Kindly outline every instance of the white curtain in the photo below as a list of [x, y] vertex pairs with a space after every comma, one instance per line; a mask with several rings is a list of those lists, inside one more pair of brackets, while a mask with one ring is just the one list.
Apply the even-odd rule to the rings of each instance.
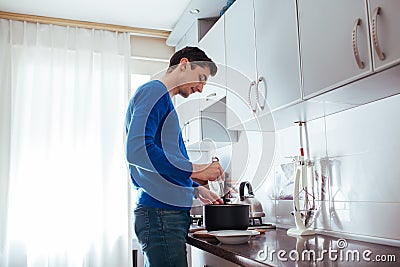
[[130, 49], [129, 34], [13, 21], [1, 19], [0, 24], [0, 216], [0, 267], [90, 267], [131, 266], [131, 247], [129, 197], [129, 182], [124, 156], [124, 125], [125, 109], [128, 102]]

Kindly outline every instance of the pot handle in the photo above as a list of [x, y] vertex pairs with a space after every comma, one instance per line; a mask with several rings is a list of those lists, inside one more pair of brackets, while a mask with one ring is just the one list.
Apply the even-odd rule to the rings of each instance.
[[249, 197], [254, 197], [254, 195], [252, 187], [250, 183], [251, 182], [245, 181], [241, 183], [239, 189], [240, 196], [240, 200], [243, 201], [246, 197], [244, 196], [244, 192], [245, 186], [247, 186], [248, 192]]

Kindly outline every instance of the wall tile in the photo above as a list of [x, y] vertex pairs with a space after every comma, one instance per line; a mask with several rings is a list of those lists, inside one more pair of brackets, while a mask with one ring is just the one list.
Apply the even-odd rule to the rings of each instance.
[[275, 187], [276, 189], [274, 171], [275, 167], [273, 165], [272, 168], [262, 185], [253, 193], [255, 193], [255, 197], [261, 202], [263, 209], [265, 213], [265, 218], [263, 218], [263, 222], [266, 222], [276, 224], [276, 212], [275, 208], [276, 208], [275, 200], [274, 195], [275, 197]]
[[392, 157], [399, 157], [400, 153], [400, 144], [399, 140], [400, 132], [400, 126], [398, 120], [400, 101], [400, 95], [398, 95], [349, 110], [326, 117], [328, 157], [333, 157], [357, 154], [371, 154], [378, 150], [382, 150], [386, 151], [385, 159]]
[[323, 230], [331, 230], [331, 218], [329, 210], [330, 204], [329, 206], [330, 202], [328, 201], [317, 201], [316, 206], [317, 204], [317, 216], [315, 220], [315, 223], [310, 227], [313, 228]]
[[[321, 118], [306, 123], [303, 129], [303, 144], [305, 152], [307, 157], [313, 160], [321, 158], [326, 157], [327, 153], [326, 148], [325, 120], [326, 119]], [[276, 132], [276, 145], [277, 143], [276, 151], [276, 155], [274, 165], [277, 165], [287, 163], [292, 160], [288, 157], [297, 156], [300, 154], [300, 131], [298, 125], [293, 126]], [[307, 152], [309, 152], [309, 156], [308, 157]]]
[[293, 210], [293, 201], [291, 200], [277, 200], [275, 204], [276, 204], [276, 223], [279, 225], [286, 227], [295, 227], [295, 224], [294, 217], [291, 213]]
[[278, 165], [288, 163], [292, 161], [290, 157], [294, 156], [299, 155], [299, 129], [295, 126], [293, 126], [276, 132], [276, 147], [275, 152], [274, 165]]
[[274, 133], [266, 132], [255, 132], [249, 131], [247, 132], [240, 132], [239, 141], [233, 144], [232, 172], [232, 178], [236, 180], [245, 181], [250, 181], [255, 191], [262, 186], [262, 185], [267, 178], [272, 169], [272, 163], [274, 154], [275, 142], [275, 137]]
[[400, 216], [400, 203], [388, 203], [366, 202], [333, 202], [331, 209], [331, 226], [332, 230], [342, 232], [368, 236], [392, 239], [400, 239], [400, 225], [397, 220]]
[[400, 181], [399, 177], [400, 171], [400, 166], [398, 158], [393, 157], [387, 158], [384, 150], [374, 153], [368, 153], [334, 158], [329, 160], [331, 166], [329, 167], [330, 171], [329, 178], [331, 186], [332, 198], [337, 201], [362, 201], [385, 202], [400, 202], [400, 194], [397, 192], [400, 187]]
[[314, 160], [326, 157], [327, 153], [326, 146], [325, 120], [324, 117], [320, 119], [312, 120], [313, 121], [306, 122], [304, 132], [304, 147], [307, 158]]
[[[400, 226], [397, 221], [400, 216], [400, 195], [397, 191], [400, 187], [400, 165], [397, 161], [400, 157], [400, 125], [398, 121], [400, 102], [400, 95], [398, 95], [312, 121], [307, 123], [310, 157], [315, 163], [316, 198], [318, 210], [318, 216], [313, 226], [317, 229], [336, 232], [344, 234], [362, 236], [366, 238], [381, 238], [389, 240], [400, 240]], [[264, 190], [274, 194], [276, 201], [264, 197], [263, 202], [266, 206], [275, 205], [276, 224], [286, 228], [295, 227], [294, 218], [290, 213], [293, 209], [291, 200], [285, 200], [278, 198], [284, 192], [292, 192], [294, 175], [287, 175], [288, 167], [293, 160], [287, 157], [299, 154], [299, 133], [298, 126], [293, 126], [276, 132], [276, 151], [274, 161], [275, 191], [270, 188]], [[286, 174], [282, 167], [286, 166]]]
[[275, 181], [275, 176], [274, 172], [275, 166], [272, 166], [270, 171], [261, 185], [256, 189], [253, 188], [257, 198], [258, 199], [262, 202], [264, 201], [275, 200], [275, 190], [276, 186]]
[[264, 200], [262, 203], [264, 214], [265, 212], [265, 217], [263, 218], [263, 222], [269, 223], [276, 224], [276, 209], [275, 211], [276, 205], [276, 201], [274, 200]]
[[400, 166], [397, 161], [400, 156], [400, 144], [399, 140], [400, 132], [400, 124], [398, 124], [398, 118], [400, 102], [400, 96], [395, 96], [383, 100], [330, 116], [326, 118], [327, 130], [327, 143], [329, 160], [335, 163], [335, 173], [331, 179], [333, 186], [333, 190], [339, 191], [340, 195], [336, 196], [334, 200], [341, 201], [365, 201], [388, 202], [400, 202], [400, 196], [395, 189], [400, 188], [400, 180], [398, 179], [400, 172]]

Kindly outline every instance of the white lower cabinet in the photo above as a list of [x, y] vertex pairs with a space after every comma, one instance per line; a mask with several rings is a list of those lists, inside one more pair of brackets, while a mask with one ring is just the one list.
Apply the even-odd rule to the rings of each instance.
[[192, 267], [236, 267], [241, 266], [226, 260], [222, 258], [212, 254], [205, 251], [192, 246], [190, 246], [191, 252], [191, 261]]

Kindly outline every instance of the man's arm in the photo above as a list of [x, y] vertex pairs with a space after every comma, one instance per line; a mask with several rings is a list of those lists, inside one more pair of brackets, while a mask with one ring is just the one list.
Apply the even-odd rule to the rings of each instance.
[[135, 100], [135, 105], [131, 108], [132, 116], [131, 121], [128, 127], [127, 138], [127, 159], [128, 163], [149, 171], [167, 175], [175, 174], [174, 176], [183, 178], [184, 177], [189, 178], [192, 173], [192, 163], [177, 151], [176, 155], [169, 154], [160, 147], [156, 145], [155, 140], [158, 127], [162, 121], [162, 119], [165, 115], [168, 104], [168, 98], [165, 97], [165, 92], [161, 92], [160, 88], [147, 87]]
[[155, 144], [155, 138], [158, 126], [161, 122], [162, 118], [166, 116], [165, 111], [169, 102], [167, 97], [165, 96], [165, 92], [149, 87], [140, 94], [135, 101], [135, 104], [131, 111], [132, 115], [131, 121], [128, 127], [127, 138], [127, 159], [129, 163], [149, 171], [155, 172], [166, 175], [175, 174], [176, 177], [191, 177], [202, 181], [215, 180], [223, 174], [223, 170], [217, 161], [210, 164], [193, 164], [178, 151], [174, 154], [169, 153]]
[[209, 164], [192, 164], [193, 168], [191, 177], [198, 180], [203, 181], [213, 181], [218, 179], [219, 178], [224, 179], [224, 171], [219, 162], [213, 162]]
[[195, 188], [195, 195], [202, 203], [207, 204], [224, 204], [224, 202], [220, 197], [203, 186], [200, 186]]

